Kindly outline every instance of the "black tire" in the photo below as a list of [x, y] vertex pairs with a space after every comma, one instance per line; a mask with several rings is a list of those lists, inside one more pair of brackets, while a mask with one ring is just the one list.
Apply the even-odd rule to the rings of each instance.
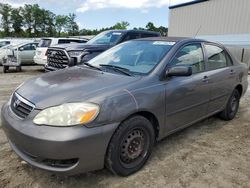
[[240, 94], [238, 90], [236, 89], [235, 88], [227, 103], [226, 107], [219, 115], [221, 119], [228, 121], [234, 119], [238, 111], [240, 99]]
[[7, 73], [8, 69], [9, 71], [9, 66], [3, 66], [3, 72], [6, 73]]
[[136, 172], [142, 168], [147, 161], [152, 151], [155, 141], [155, 134], [153, 126], [149, 120], [141, 116], [134, 116], [127, 120], [122, 123], [115, 132], [109, 144], [106, 156], [105, 163], [105, 167], [115, 174], [122, 176], [127, 176]]
[[21, 72], [22, 68], [21, 70], [21, 66], [17, 66], [16, 69], [17, 72]]

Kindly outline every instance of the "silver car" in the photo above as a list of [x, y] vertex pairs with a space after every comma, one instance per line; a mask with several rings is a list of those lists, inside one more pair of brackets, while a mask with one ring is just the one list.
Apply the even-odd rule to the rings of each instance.
[[34, 64], [34, 60], [33, 59], [35, 55], [36, 47], [38, 46], [38, 42], [26, 42], [14, 46], [10, 46], [7, 50], [6, 49], [2, 55], [3, 60], [2, 58], [3, 70], [5, 74], [9, 69], [11, 67], [16, 67], [17, 71], [21, 71], [21, 65], [30, 64]]
[[36, 167], [50, 171], [66, 174], [74, 174], [103, 168], [104, 166], [114, 173], [123, 176], [129, 175], [139, 170], [147, 161], [152, 151], [154, 144], [168, 135], [180, 130], [210, 116], [217, 114], [226, 121], [233, 119], [238, 111], [240, 99], [246, 91], [248, 86], [247, 78], [248, 74], [247, 66], [237, 61], [226, 48], [219, 44], [196, 39], [174, 38], [148, 38], [123, 43], [110, 49], [86, 63], [79, 66], [50, 73], [29, 80], [16, 89], [9, 101], [2, 108], [2, 126], [9, 140], [12, 149], [24, 160]]

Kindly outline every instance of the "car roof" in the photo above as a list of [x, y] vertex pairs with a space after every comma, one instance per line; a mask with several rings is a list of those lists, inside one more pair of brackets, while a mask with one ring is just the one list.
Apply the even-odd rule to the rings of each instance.
[[84, 38], [72, 38], [62, 37], [56, 38], [58, 37], [44, 37], [40, 40], [51, 40], [55, 39], [62, 40], [60, 39], [66, 40], [64, 39], [73, 40], [87, 40]]
[[205, 40], [192, 38], [182, 37], [151, 37], [147, 38], [143, 38], [137, 39], [135, 40], [144, 41], [160, 41], [175, 42], [182, 42], [180, 41], [187, 42], [206, 42]]
[[121, 33], [133, 32], [148, 33], [159, 34], [159, 32], [144, 30], [137, 30], [133, 29], [135, 30], [132, 29], [130, 30], [107, 30], [107, 32], [123, 32]]

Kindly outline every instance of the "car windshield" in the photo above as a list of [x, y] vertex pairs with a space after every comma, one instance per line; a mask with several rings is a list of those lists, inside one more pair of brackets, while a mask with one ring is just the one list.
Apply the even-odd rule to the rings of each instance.
[[125, 69], [130, 72], [136, 74], [147, 74], [157, 66], [163, 58], [169, 51], [175, 43], [166, 41], [129, 41], [116, 46], [94, 58], [87, 63], [91, 64], [93, 66], [103, 68], [112, 68], [117, 67]]
[[118, 31], [106, 31], [108, 32], [103, 32], [99, 34], [87, 42], [87, 44], [91, 44], [91, 45], [95, 44], [112, 45], [117, 43], [123, 35], [123, 33]]
[[38, 47], [49, 47], [51, 43], [52, 40], [50, 39], [43, 39], [39, 42]]

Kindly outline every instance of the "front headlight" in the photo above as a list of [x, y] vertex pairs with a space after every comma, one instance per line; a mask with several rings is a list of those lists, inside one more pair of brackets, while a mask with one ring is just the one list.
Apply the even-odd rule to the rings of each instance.
[[88, 123], [94, 120], [97, 116], [99, 112], [99, 106], [95, 104], [89, 103], [67, 103], [59, 106], [51, 107], [43, 110], [39, 113], [36, 116], [33, 121], [35, 124], [39, 125], [60, 126], [70, 126], [84, 124]]
[[68, 52], [69, 56], [72, 57], [76, 57], [81, 55], [82, 53], [82, 51], [72, 51]]

